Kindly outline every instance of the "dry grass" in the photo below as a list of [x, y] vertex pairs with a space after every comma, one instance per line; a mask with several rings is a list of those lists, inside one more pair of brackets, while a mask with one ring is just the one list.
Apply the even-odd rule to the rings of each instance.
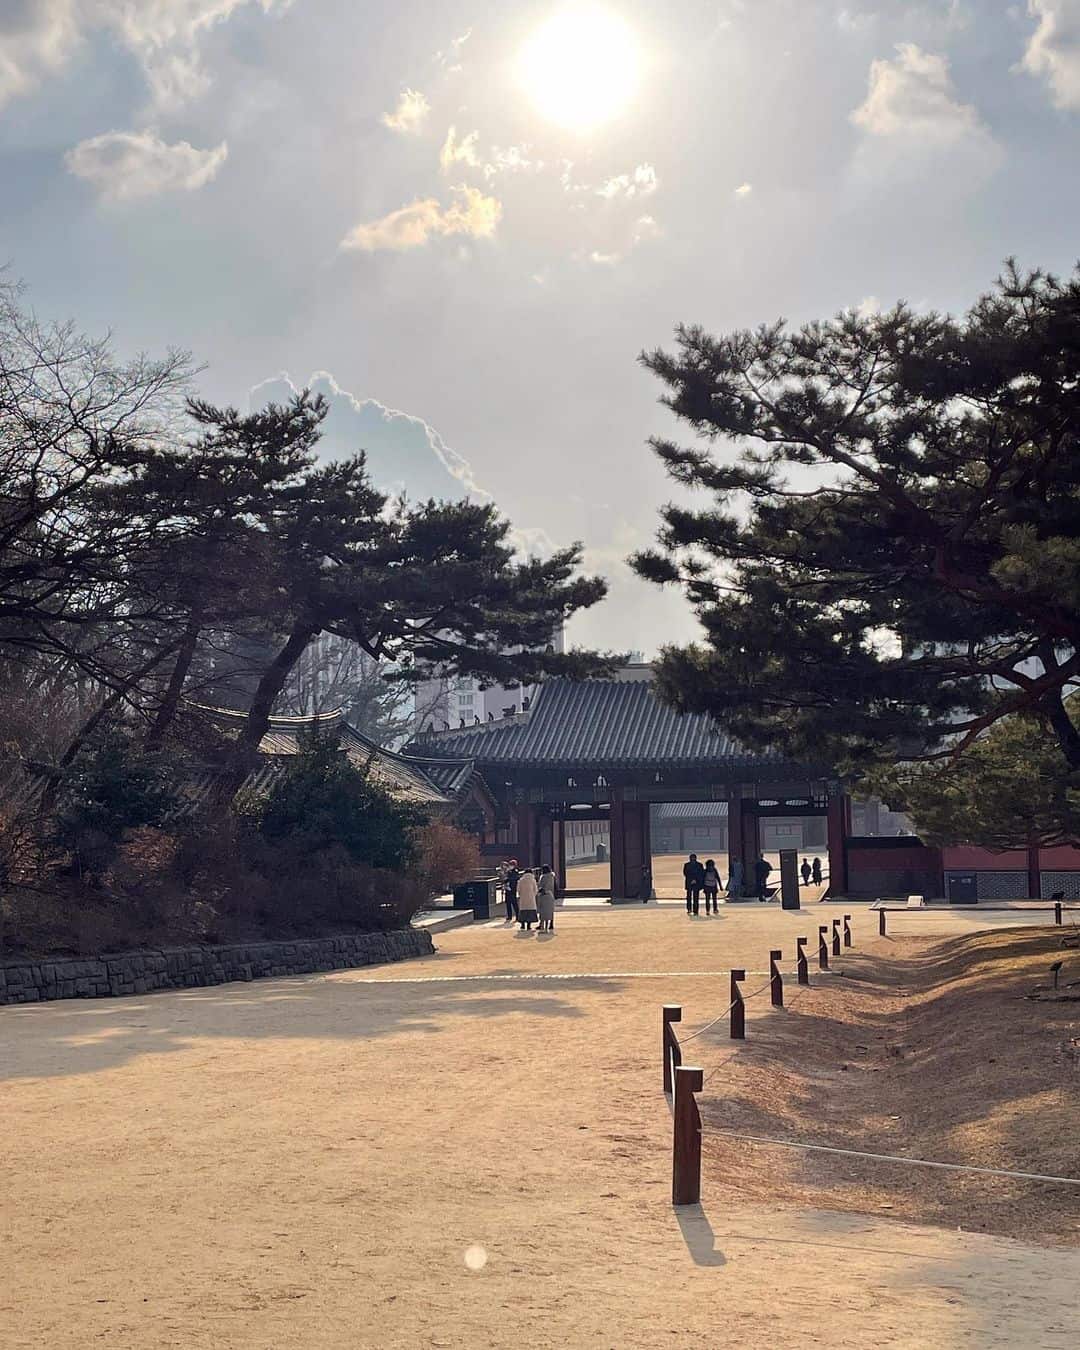
[[[707, 1085], [702, 1101], [705, 1126], [977, 1166], [1077, 1177], [1080, 1173], [1077, 1113], [1080, 1102], [1080, 1002], [1040, 994], [1037, 1002], [1027, 997], [1037, 985], [1048, 985], [1050, 962], [1065, 958], [1061, 981], [1080, 980], [1080, 953], [1062, 951], [1059, 933], [1012, 929], [947, 939], [899, 938], [882, 955], [844, 955], [845, 976], [809, 998], [789, 997], [790, 1013], [765, 1020]], [[907, 1219], [1037, 1240], [1080, 1244], [1080, 1188], [947, 1172], [748, 1144], [712, 1137], [705, 1140], [706, 1174], [733, 1194], [860, 1212], [880, 1212]]]

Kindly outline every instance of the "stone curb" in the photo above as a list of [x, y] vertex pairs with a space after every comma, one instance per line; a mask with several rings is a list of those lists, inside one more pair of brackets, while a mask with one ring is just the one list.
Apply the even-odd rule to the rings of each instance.
[[400, 961], [434, 953], [432, 934], [419, 928], [307, 940], [241, 943], [210, 947], [182, 947], [104, 955], [97, 958], [48, 958], [0, 963], [0, 1005], [74, 998], [116, 997], [141, 994], [155, 990], [193, 988], [268, 977], [306, 974]]

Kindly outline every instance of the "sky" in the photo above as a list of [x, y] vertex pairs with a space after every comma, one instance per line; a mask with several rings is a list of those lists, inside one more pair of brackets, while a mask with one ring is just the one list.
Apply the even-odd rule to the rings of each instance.
[[602, 4], [526, 0], [0, 0], [0, 257], [40, 315], [111, 333], [120, 354], [184, 347], [200, 362], [199, 392], [219, 402], [254, 407], [312, 383], [331, 399], [326, 454], [367, 449], [378, 484], [418, 498], [466, 494], [497, 502], [526, 550], [584, 542], [588, 567], [610, 579], [610, 599], [571, 624], [573, 643], [649, 653], [694, 634], [683, 598], [634, 579], [624, 558], [650, 542], [671, 489], [646, 441], [676, 430], [638, 353], [666, 344], [680, 321], [722, 332], [784, 317], [793, 323], [896, 302], [961, 312], [994, 280], [1005, 257], [1066, 272], [1080, 254], [1080, 0], [925, 0], [611, 0]]

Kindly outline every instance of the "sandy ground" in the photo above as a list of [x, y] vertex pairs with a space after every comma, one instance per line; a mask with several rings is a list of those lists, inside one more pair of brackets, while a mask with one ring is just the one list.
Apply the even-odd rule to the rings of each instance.
[[[682, 1002], [688, 1030], [725, 1007], [729, 966], [761, 969], [770, 946], [792, 950], [795, 933], [811, 932], [820, 910], [794, 914], [746, 905], [697, 922], [674, 908], [563, 910], [552, 939], [522, 938], [496, 922], [440, 934], [436, 957], [392, 967], [120, 1000], [0, 1009], [0, 1187], [4, 1196], [0, 1294], [0, 1344], [7, 1347], [216, 1347], [636, 1347], [798, 1346], [1073, 1347], [1079, 1253], [870, 1217], [719, 1198], [707, 1184], [702, 1208], [673, 1212], [670, 1200], [670, 1113], [659, 1084], [659, 1004]], [[860, 911], [854, 927], [861, 945], [877, 946], [875, 916]]]

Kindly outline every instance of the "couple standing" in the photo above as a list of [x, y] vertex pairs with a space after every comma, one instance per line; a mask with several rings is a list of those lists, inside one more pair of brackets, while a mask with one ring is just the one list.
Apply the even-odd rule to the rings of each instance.
[[700, 896], [704, 892], [707, 916], [710, 912], [718, 914], [718, 895], [721, 885], [721, 879], [714, 860], [710, 859], [704, 864], [699, 861], [697, 855], [692, 853], [683, 869], [686, 894], [686, 906], [688, 915], [698, 915]]

